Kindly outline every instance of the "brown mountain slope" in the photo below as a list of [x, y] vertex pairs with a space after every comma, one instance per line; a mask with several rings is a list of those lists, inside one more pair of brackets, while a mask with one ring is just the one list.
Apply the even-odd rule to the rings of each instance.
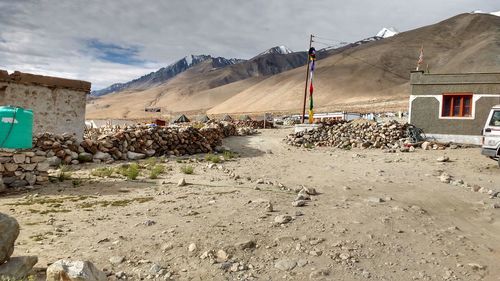
[[90, 100], [87, 106], [87, 118], [143, 118], [152, 116], [153, 114], [144, 112], [145, 107], [161, 107], [163, 112], [196, 112], [205, 111], [223, 102], [238, 93], [262, 80], [267, 76], [282, 72], [304, 64], [306, 57], [304, 51], [285, 55], [275, 54], [263, 55], [244, 62], [217, 69], [214, 69], [212, 59], [201, 62], [162, 84], [143, 90], [127, 90], [106, 95], [96, 99]]
[[[425, 58], [424, 68], [433, 73], [500, 71], [500, 17], [483, 14], [462, 14], [436, 24], [401, 33], [393, 37], [348, 49], [340, 53], [335, 53], [317, 62], [317, 69], [315, 75], [315, 106], [318, 111], [337, 110], [381, 111], [406, 108], [409, 94], [408, 82], [410, 71], [414, 69], [421, 45], [424, 44]], [[150, 106], [161, 107], [168, 112], [199, 112], [206, 111], [210, 114], [235, 113], [254, 113], [276, 111], [299, 112], [302, 106], [304, 89], [305, 67], [296, 68], [274, 75], [269, 75], [279, 72], [261, 74], [259, 70], [270, 61], [263, 61], [249, 65], [236, 64], [221, 69], [213, 70], [208, 62], [203, 62], [163, 84], [153, 88], [138, 92], [123, 92], [111, 94], [90, 103], [87, 108], [87, 118], [142, 118], [151, 116], [144, 112], [144, 108]], [[305, 57], [296, 57], [297, 63]]]
[[[318, 62], [315, 77], [315, 107], [320, 110], [336, 110], [355, 108], [359, 110], [374, 111], [387, 109], [393, 106], [405, 108], [409, 94], [408, 82], [410, 71], [414, 69], [421, 44], [424, 44], [425, 58], [424, 70], [428, 66], [428, 70], [432, 73], [461, 72], [479, 72], [500, 71], [500, 17], [482, 14], [462, 14], [439, 23], [399, 34], [387, 39], [367, 44], [327, 58]], [[273, 76], [249, 88], [209, 110], [210, 114], [273, 111], [300, 111], [303, 101], [305, 69], [301, 68]]]

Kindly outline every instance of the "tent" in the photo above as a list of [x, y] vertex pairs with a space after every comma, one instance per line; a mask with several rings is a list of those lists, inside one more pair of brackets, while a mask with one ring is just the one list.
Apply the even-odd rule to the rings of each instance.
[[183, 114], [175, 118], [170, 122], [172, 123], [181, 123], [190, 122], [190, 120]]
[[198, 120], [199, 122], [208, 123], [206, 122], [210, 121], [210, 119], [207, 115], [203, 115], [199, 117]]
[[221, 120], [224, 121], [233, 121], [233, 118], [230, 116], [226, 114], [226, 115], [223, 116]]
[[244, 121], [250, 121], [252, 120], [250, 116], [248, 115], [244, 115], [240, 116], [239, 120]]

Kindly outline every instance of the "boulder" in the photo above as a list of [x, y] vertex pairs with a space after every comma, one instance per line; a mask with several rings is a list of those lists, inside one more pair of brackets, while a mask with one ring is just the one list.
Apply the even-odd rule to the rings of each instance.
[[3, 179], [0, 175], [0, 193], [4, 192], [6, 189], [6, 188], [3, 182]]
[[35, 256], [23, 256], [21, 257], [14, 257], [10, 259], [5, 263], [0, 266], [0, 276], [17, 280], [24, 280], [23, 278], [27, 276], [31, 273], [33, 266], [38, 262], [38, 258]]
[[93, 158], [93, 155], [91, 153], [83, 152], [79, 154], [77, 160], [78, 158], [78, 161], [82, 163], [87, 162], [92, 162]]
[[0, 213], [0, 264], [4, 263], [5, 261], [9, 259], [12, 254], [14, 250], [14, 243], [17, 238], [19, 234], [20, 229], [17, 220], [7, 215]]
[[106, 281], [107, 279], [106, 274], [95, 267], [91, 262], [87, 261], [81, 261], [59, 260], [54, 263], [47, 268], [46, 275], [46, 281]]
[[108, 153], [106, 153], [99, 151], [95, 154], [94, 153], [93, 159], [102, 160], [106, 160], [111, 158], [111, 155]]
[[[47, 158], [47, 162], [42, 162], [44, 163], [48, 163], [49, 166], [56, 167], [60, 165], [62, 161], [61, 159], [56, 156], [52, 156], [52, 157]], [[40, 162], [39, 165], [41, 164]]]
[[131, 160], [138, 160], [143, 159], [147, 156], [145, 154], [132, 152], [133, 151], [128, 151], [127, 154], [127, 158]]

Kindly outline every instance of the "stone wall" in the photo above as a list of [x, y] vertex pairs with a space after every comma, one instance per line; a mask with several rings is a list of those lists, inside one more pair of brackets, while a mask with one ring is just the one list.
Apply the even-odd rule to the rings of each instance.
[[65, 79], [28, 74], [17, 72], [9, 75], [4, 71], [0, 71], [0, 105], [8, 105], [17, 106], [33, 110], [34, 117], [33, 132], [36, 134], [48, 132], [60, 135], [61, 134], [68, 133], [80, 140], [82, 139], [85, 125], [85, 115], [86, 97], [90, 90], [90, 83], [82, 81]]
[[0, 192], [4, 191], [5, 187], [21, 187], [29, 185], [40, 184], [44, 183], [48, 181], [48, 174], [49, 164], [46, 157], [45, 158], [46, 153], [41, 151], [28, 151], [8, 152], [0, 151]]

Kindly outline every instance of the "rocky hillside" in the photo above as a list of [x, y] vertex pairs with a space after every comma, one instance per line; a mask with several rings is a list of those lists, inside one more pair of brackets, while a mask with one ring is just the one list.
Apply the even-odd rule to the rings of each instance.
[[[424, 62], [423, 69], [433, 73], [484, 72], [500, 72], [500, 17], [487, 14], [462, 14], [432, 25], [401, 33], [385, 39], [371, 42], [355, 47], [333, 52], [325, 59], [318, 61], [315, 79], [315, 105], [318, 110], [329, 111], [339, 110], [380, 111], [406, 109], [409, 92], [409, 72], [415, 69], [420, 47], [424, 45]], [[222, 103], [210, 109], [208, 114], [278, 111], [300, 112], [304, 90], [304, 69], [295, 69], [268, 78], [255, 84]]]
[[143, 111], [147, 107], [160, 107], [165, 112], [198, 111], [205, 111], [247, 88], [251, 85], [267, 77], [305, 65], [307, 56], [305, 52], [287, 53], [279, 53], [273, 48], [249, 60], [243, 61], [231, 61], [231, 65], [219, 66], [225, 63], [224, 58], [219, 65], [217, 59], [209, 58], [192, 65], [160, 84], [154, 79], [156, 74], [163, 71], [161, 70], [127, 83], [129, 87], [118, 89], [109, 89], [115, 91], [97, 99], [88, 99], [87, 118], [140, 118], [150, 116]]
[[104, 89], [98, 90], [91, 93], [92, 96], [102, 96], [110, 93], [123, 91], [126, 90], [141, 90], [149, 88], [167, 81], [175, 76], [200, 63], [207, 60], [211, 60], [213, 68], [220, 68], [243, 61], [238, 59], [228, 59], [220, 57], [213, 58], [208, 55], [191, 55], [185, 57], [174, 63], [166, 67], [164, 67], [155, 72], [150, 73], [141, 77], [125, 83], [116, 83]]

